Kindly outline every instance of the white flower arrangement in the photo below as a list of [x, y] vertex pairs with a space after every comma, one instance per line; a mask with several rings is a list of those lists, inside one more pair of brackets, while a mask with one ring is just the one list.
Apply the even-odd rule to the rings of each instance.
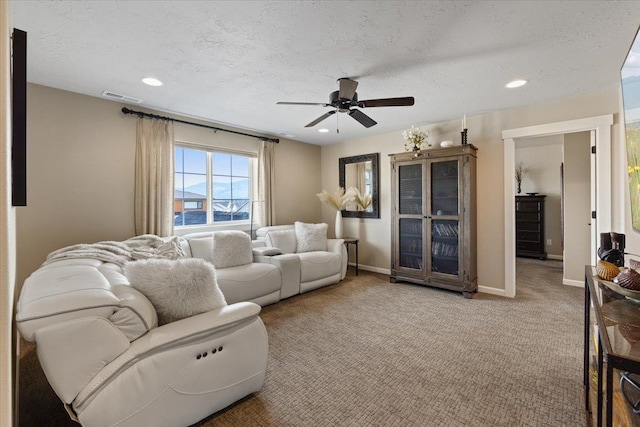
[[422, 145], [426, 143], [427, 147], [431, 147], [431, 143], [427, 142], [427, 138], [429, 134], [429, 131], [423, 131], [416, 127], [412, 126], [410, 130], [403, 132], [403, 138], [407, 141], [404, 145], [405, 151], [417, 151], [423, 149]]
[[353, 193], [354, 188], [349, 188], [346, 192], [343, 187], [339, 187], [333, 195], [329, 193], [323, 189], [321, 193], [316, 194], [319, 199], [323, 202], [328, 204], [338, 210], [343, 210], [346, 206], [350, 202], [354, 201], [355, 194]]
[[369, 193], [362, 195], [358, 189], [354, 187], [347, 189], [347, 191], [351, 190], [354, 195], [354, 201], [360, 209], [364, 211], [372, 204], [372, 195]]

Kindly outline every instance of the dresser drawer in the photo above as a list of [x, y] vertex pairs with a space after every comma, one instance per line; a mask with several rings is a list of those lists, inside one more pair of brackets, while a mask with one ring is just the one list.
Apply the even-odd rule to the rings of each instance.
[[541, 203], [537, 201], [520, 201], [516, 202], [516, 211], [521, 212], [537, 212], [541, 211]]
[[541, 240], [541, 236], [539, 235], [541, 234], [536, 231], [517, 231], [516, 234], [516, 240], [519, 242], [523, 241], [534, 242], [538, 245]]
[[541, 226], [540, 222], [534, 221], [520, 221], [516, 223], [516, 232], [524, 231], [528, 231], [539, 232], [541, 231], [540, 225]]
[[536, 222], [540, 221], [540, 213], [536, 212], [516, 212], [516, 221], [532, 221]]
[[525, 242], [517, 241], [516, 243], [516, 247], [517, 251], [519, 251], [540, 252], [540, 243], [538, 242]]

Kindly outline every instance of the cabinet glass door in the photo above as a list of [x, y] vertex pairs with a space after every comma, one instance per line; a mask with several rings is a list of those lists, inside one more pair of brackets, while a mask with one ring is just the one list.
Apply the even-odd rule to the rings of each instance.
[[423, 245], [422, 247], [423, 237], [422, 226], [423, 222], [422, 219], [404, 218], [399, 218], [399, 267], [421, 270], [423, 269]]
[[399, 179], [398, 185], [399, 199], [399, 214], [403, 215], [407, 214], [422, 215], [422, 164], [411, 164], [409, 165], [403, 165], [399, 166], [399, 171], [398, 175]]
[[398, 172], [398, 217], [399, 224], [398, 231], [398, 248], [399, 252], [398, 257], [399, 267], [418, 270], [423, 270], [424, 261], [423, 254], [423, 167], [422, 163], [414, 163], [416, 164], [400, 165]]
[[458, 160], [449, 161], [433, 162], [431, 166], [431, 215], [458, 215], [458, 191], [459, 187], [458, 182]]
[[458, 275], [459, 271], [459, 229], [457, 220], [432, 220], [431, 259], [431, 271], [445, 274]]
[[446, 274], [459, 275], [459, 248], [460, 244], [459, 231], [459, 160], [447, 160], [445, 161], [435, 161], [430, 164], [430, 170], [431, 196], [430, 200], [431, 236], [431, 271]]

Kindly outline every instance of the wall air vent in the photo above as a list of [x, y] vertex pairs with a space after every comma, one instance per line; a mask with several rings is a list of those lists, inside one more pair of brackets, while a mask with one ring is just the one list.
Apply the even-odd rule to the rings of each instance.
[[125, 102], [134, 103], [138, 103], [136, 104], [142, 103], [142, 100], [137, 98], [127, 96], [119, 94], [106, 90], [102, 93], [103, 96], [111, 99], [114, 100]]

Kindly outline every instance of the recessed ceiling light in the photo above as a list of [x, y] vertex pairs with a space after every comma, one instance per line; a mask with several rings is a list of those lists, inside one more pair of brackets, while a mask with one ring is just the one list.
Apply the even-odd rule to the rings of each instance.
[[146, 77], [148, 78], [143, 78], [142, 81], [144, 83], [151, 86], [162, 86], [163, 84], [160, 80], [150, 77]]
[[322, 128], [317, 131], [321, 133], [325, 133], [329, 132], [329, 129], [325, 128]]
[[519, 80], [514, 80], [510, 82], [505, 85], [506, 88], [515, 88], [520, 87], [528, 83], [528, 81], [527, 80], [517, 79]]

